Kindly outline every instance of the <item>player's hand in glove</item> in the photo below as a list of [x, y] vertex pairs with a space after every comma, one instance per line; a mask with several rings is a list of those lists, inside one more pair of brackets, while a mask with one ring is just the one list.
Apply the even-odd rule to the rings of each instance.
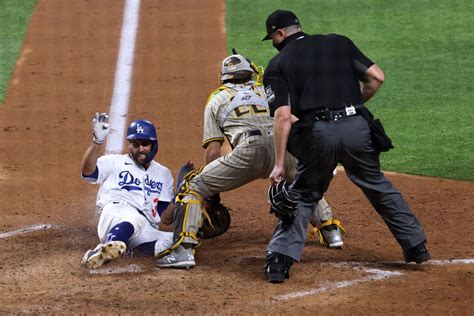
[[108, 121], [108, 115], [105, 113], [99, 114], [97, 111], [92, 121], [93, 137], [93, 142], [97, 144], [103, 144], [106, 138], [106, 137], [110, 131], [110, 129]]

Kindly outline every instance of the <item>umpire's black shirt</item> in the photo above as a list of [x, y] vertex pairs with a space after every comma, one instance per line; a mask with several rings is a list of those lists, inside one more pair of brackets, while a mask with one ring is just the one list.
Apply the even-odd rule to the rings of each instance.
[[291, 113], [301, 118], [310, 113], [321, 108], [338, 109], [351, 104], [362, 104], [362, 99], [359, 81], [373, 62], [362, 53], [349, 38], [337, 34], [321, 35], [310, 35], [299, 32], [286, 38], [282, 44], [283, 48], [270, 62], [264, 74], [264, 83], [272, 117], [277, 107], [285, 105], [291, 105]]

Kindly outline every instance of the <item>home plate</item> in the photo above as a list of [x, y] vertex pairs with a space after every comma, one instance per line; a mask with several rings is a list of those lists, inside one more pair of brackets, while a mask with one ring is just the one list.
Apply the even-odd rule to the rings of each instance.
[[140, 273], [144, 272], [144, 270], [141, 266], [134, 264], [132, 264], [126, 267], [121, 267], [101, 268], [93, 270], [90, 270], [89, 274], [108, 275], [120, 274], [131, 273]]

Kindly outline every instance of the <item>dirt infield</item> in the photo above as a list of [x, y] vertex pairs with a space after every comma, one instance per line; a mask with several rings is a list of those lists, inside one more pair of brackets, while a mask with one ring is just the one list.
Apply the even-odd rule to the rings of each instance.
[[[90, 120], [96, 111], [108, 111], [112, 92], [124, 3], [115, 0], [87, 1], [39, 0], [4, 104], [0, 111], [0, 199], [0, 314], [48, 313], [227, 314], [379, 314], [474, 315], [474, 239], [471, 232], [474, 183], [392, 174], [387, 175], [402, 192], [425, 228], [433, 261], [419, 266], [403, 264], [401, 250], [382, 221], [359, 191], [340, 171], [331, 184], [328, 195], [336, 214], [348, 230], [343, 251], [322, 248], [316, 240], [308, 240], [303, 261], [293, 266], [290, 279], [282, 284], [274, 285], [264, 281], [262, 271], [266, 248], [276, 220], [269, 214], [265, 199], [268, 181], [262, 180], [223, 195], [224, 202], [232, 208], [233, 221], [230, 230], [223, 236], [203, 243], [196, 255], [198, 266], [190, 271], [156, 269], [152, 258], [123, 258], [91, 273], [79, 264], [84, 252], [97, 243], [94, 203], [97, 188], [80, 180], [80, 163], [83, 153], [91, 141]], [[202, 162], [201, 138], [203, 106], [211, 90], [217, 87], [220, 61], [225, 55], [224, 2], [219, 0], [183, 1], [142, 0], [128, 119], [143, 117], [157, 122], [160, 147], [157, 159], [175, 172], [186, 159]]]

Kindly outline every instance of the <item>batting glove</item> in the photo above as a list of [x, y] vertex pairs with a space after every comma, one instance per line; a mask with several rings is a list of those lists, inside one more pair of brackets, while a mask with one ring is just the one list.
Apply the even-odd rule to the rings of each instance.
[[105, 113], [99, 114], [97, 111], [92, 121], [93, 137], [93, 142], [97, 144], [103, 144], [110, 130], [108, 122], [108, 115]]

